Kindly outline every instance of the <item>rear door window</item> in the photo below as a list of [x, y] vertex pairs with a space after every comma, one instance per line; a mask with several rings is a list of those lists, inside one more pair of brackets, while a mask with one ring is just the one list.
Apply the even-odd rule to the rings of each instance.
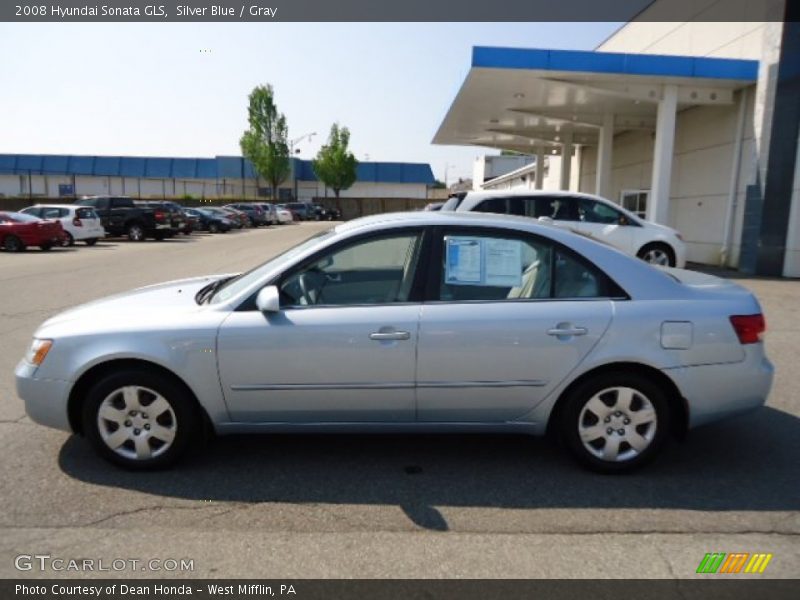
[[429, 292], [433, 300], [446, 302], [543, 300], [554, 299], [622, 298], [627, 296], [612, 279], [583, 257], [559, 244], [538, 236], [501, 231], [457, 229], [444, 232], [439, 240], [441, 259], [437, 285]]

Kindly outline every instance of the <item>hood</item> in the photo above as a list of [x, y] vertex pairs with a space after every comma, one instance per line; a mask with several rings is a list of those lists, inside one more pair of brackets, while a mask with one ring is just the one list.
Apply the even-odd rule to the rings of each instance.
[[666, 226], [662, 224], [651, 221], [642, 220], [642, 223], [646, 225], [649, 229], [657, 230], [665, 234], [673, 236], [676, 236], [680, 233], [676, 229]]
[[196, 303], [195, 296], [200, 289], [212, 282], [233, 274], [219, 274], [172, 281], [143, 287], [90, 302], [65, 311], [44, 322], [40, 327], [36, 335], [42, 337], [47, 337], [46, 330], [79, 322], [84, 331], [89, 323], [99, 329], [117, 328], [126, 330], [157, 322], [169, 323], [171, 314], [201, 311], [205, 308]]

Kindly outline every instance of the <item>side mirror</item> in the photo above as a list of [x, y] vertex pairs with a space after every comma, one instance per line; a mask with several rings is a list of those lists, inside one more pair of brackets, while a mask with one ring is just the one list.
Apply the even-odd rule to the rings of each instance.
[[259, 311], [267, 313], [280, 312], [279, 292], [277, 286], [266, 286], [260, 290], [256, 298], [256, 305]]

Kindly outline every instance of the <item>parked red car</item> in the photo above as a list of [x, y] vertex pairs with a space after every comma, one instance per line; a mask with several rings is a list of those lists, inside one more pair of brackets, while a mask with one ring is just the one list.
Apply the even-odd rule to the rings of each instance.
[[44, 220], [30, 215], [13, 212], [0, 212], [0, 245], [6, 250], [12, 252], [22, 251], [28, 246], [37, 246], [46, 251], [51, 249], [55, 245], [60, 245], [64, 237], [64, 232], [60, 222], [56, 220]]

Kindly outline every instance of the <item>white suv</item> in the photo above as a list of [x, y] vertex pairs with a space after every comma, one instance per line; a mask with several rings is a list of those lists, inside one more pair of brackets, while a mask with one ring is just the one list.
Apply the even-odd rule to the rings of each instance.
[[597, 239], [650, 263], [665, 266], [685, 268], [685, 245], [679, 232], [666, 226], [644, 220], [615, 204], [601, 197], [573, 192], [557, 191], [527, 191], [479, 191], [462, 193], [451, 197], [441, 209], [447, 210], [510, 214], [530, 217], [554, 224]]

